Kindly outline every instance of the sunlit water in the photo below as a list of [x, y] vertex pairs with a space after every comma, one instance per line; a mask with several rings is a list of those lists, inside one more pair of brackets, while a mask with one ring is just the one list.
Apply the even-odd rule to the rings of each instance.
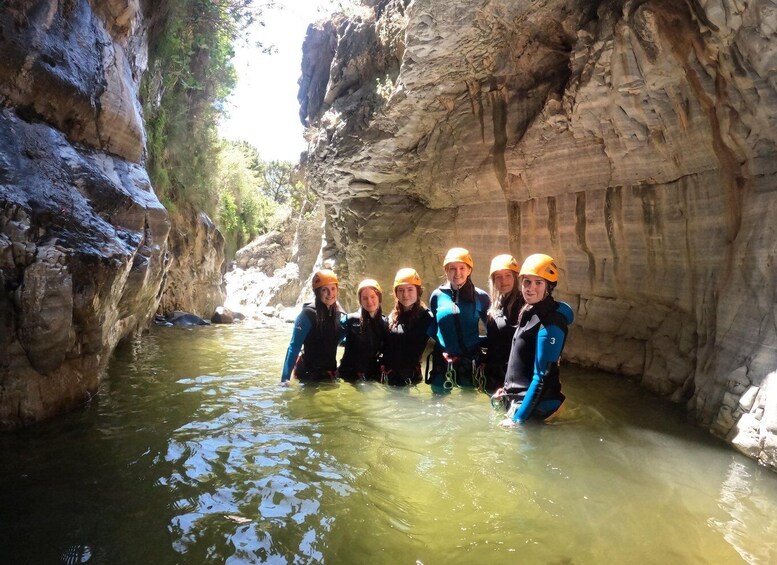
[[561, 370], [568, 407], [556, 423], [503, 430], [485, 395], [458, 391], [445, 398], [434, 397], [426, 386], [391, 390], [376, 383], [279, 387], [279, 372], [292, 326], [276, 323], [217, 327], [153, 329], [150, 335], [118, 349], [99, 396], [81, 411], [22, 432], [0, 435], [2, 502], [0, 506], [0, 563], [417, 563], [765, 563], [777, 563], [777, 473], [765, 470], [686, 421], [682, 410], [650, 395], [620, 378], [566, 366]]

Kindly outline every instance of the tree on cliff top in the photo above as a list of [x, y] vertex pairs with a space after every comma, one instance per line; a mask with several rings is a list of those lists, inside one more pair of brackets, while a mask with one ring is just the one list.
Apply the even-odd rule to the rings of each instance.
[[247, 26], [262, 18], [263, 10], [273, 6], [271, 1], [239, 0], [168, 0], [155, 8], [158, 17], [150, 28], [149, 49], [149, 71], [144, 78], [141, 90], [148, 137], [147, 167], [156, 191], [163, 203], [173, 212], [179, 207], [191, 207], [214, 215], [218, 201], [218, 192], [215, 188], [222, 145], [216, 128], [226, 99], [234, 87], [237, 79], [232, 62], [235, 42], [240, 40]]

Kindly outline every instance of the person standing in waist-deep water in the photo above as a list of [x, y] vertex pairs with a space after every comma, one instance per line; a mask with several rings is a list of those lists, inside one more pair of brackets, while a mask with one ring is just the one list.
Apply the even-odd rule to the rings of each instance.
[[418, 384], [422, 381], [421, 360], [425, 348], [430, 338], [427, 332], [432, 322], [432, 315], [421, 299], [423, 293], [422, 280], [414, 268], [402, 268], [396, 274], [394, 282], [395, 305], [388, 319], [388, 330], [386, 334], [382, 364], [382, 382], [395, 386]]
[[551, 293], [559, 281], [559, 270], [553, 258], [544, 254], [533, 254], [526, 258], [519, 272], [522, 295], [525, 303], [519, 314], [518, 325], [512, 341], [503, 390], [496, 393], [508, 408], [507, 417], [501, 425], [514, 425], [533, 419], [545, 420], [557, 412], [565, 399], [560, 383], [558, 363], [565, 344], [568, 326], [573, 320], [572, 310], [566, 303], [554, 301]]
[[387, 323], [387, 319], [382, 314], [381, 304], [382, 300], [382, 289], [375, 279], [365, 279], [358, 285], [357, 294], [360, 306], [359, 310], [348, 315], [345, 325], [344, 353], [337, 374], [342, 378], [349, 381], [364, 380], [378, 380], [380, 376], [379, 356], [382, 352]]
[[304, 304], [300, 313], [297, 317], [283, 367], [281, 379], [282, 384], [288, 382], [293, 372], [300, 381], [335, 380], [337, 365], [337, 347], [342, 338], [346, 314], [337, 300], [339, 285], [337, 275], [329, 269], [323, 269], [316, 272], [311, 280], [315, 298], [314, 302]]
[[480, 335], [479, 322], [486, 324], [490, 300], [488, 294], [474, 285], [471, 278], [474, 263], [468, 250], [461, 248], [451, 248], [446, 255], [443, 264], [447, 281], [435, 290], [430, 297], [430, 308], [434, 318], [429, 334], [436, 340], [432, 357], [433, 365], [428, 381], [435, 393], [449, 392], [454, 386], [483, 389], [486, 380], [480, 369], [480, 349], [483, 341]]
[[514, 257], [508, 254], [502, 254], [493, 258], [490, 266], [489, 283], [491, 298], [491, 306], [488, 312], [488, 319], [486, 327], [486, 356], [484, 360], [486, 381], [485, 390], [488, 394], [493, 394], [499, 389], [503, 387], [512, 340], [516, 328], [519, 312], [524, 303], [520, 288], [519, 277], [520, 266]]

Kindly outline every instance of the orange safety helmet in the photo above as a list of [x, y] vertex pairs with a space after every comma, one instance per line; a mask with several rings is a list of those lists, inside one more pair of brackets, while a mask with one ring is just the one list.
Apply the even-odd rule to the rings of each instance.
[[328, 269], [322, 269], [315, 272], [312, 281], [312, 285], [313, 291], [323, 286], [331, 284], [339, 285], [338, 277], [332, 270]]
[[408, 267], [400, 269], [396, 274], [394, 282], [394, 289], [403, 284], [409, 284], [419, 286], [421, 286], [422, 282], [420, 277], [416, 270]]
[[538, 253], [539, 254], [533, 254], [526, 258], [519, 272], [520, 275], [531, 275], [538, 276], [552, 283], [557, 283], [559, 278], [559, 270], [553, 258], [547, 255]]
[[492, 259], [490, 266], [489, 276], [492, 276], [496, 271], [503, 270], [510, 270], [519, 273], [520, 269], [516, 259], [512, 255], [506, 254], [501, 254]]
[[361, 281], [357, 288], [357, 297], [361, 298], [360, 297], [361, 291], [366, 288], [373, 288], [381, 298], [382, 296], [382, 290], [378, 282], [374, 279], [369, 278]]
[[460, 262], [464, 263], [470, 267], [470, 269], [474, 268], [474, 263], [469, 251], [464, 248], [456, 247], [449, 250], [444, 258], [443, 267], [446, 268], [448, 264], [455, 262]]

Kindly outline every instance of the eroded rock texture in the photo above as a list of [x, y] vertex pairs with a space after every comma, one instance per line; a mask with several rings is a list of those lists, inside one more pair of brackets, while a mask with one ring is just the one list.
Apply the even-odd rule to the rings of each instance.
[[0, 428], [15, 427], [57, 414], [86, 400], [96, 391], [99, 379], [118, 340], [145, 325], [156, 307], [162, 277], [169, 223], [167, 213], [154, 194], [141, 161], [145, 140], [137, 96], [138, 81], [147, 61], [138, 0], [117, 0], [106, 2], [13, 0], [4, 2], [0, 15], [0, 250]]
[[339, 259], [338, 269], [353, 284], [364, 274], [388, 282], [398, 266], [415, 265], [431, 289], [441, 278], [441, 258], [449, 246], [462, 245], [474, 252], [477, 282], [484, 285], [490, 257], [508, 250], [519, 258], [541, 250], [559, 259], [563, 274], [558, 294], [573, 305], [578, 316], [565, 355], [571, 360], [640, 378], [646, 387], [687, 405], [700, 423], [766, 464], [777, 467], [775, 387], [769, 373], [777, 368], [777, 297], [775, 288], [777, 128], [777, 5], [767, 0], [526, 1], [374, 1], [370, 15], [311, 26], [306, 40], [300, 94], [303, 121], [310, 126], [308, 178], [328, 205], [327, 223]]
[[170, 235], [168, 242], [169, 252], [167, 257], [168, 263], [159, 308], [161, 314], [176, 311], [192, 312], [209, 319], [216, 308], [225, 302], [224, 272], [226, 268], [225, 259], [225, 246], [223, 236], [209, 216], [203, 212], [186, 210], [172, 217]]

